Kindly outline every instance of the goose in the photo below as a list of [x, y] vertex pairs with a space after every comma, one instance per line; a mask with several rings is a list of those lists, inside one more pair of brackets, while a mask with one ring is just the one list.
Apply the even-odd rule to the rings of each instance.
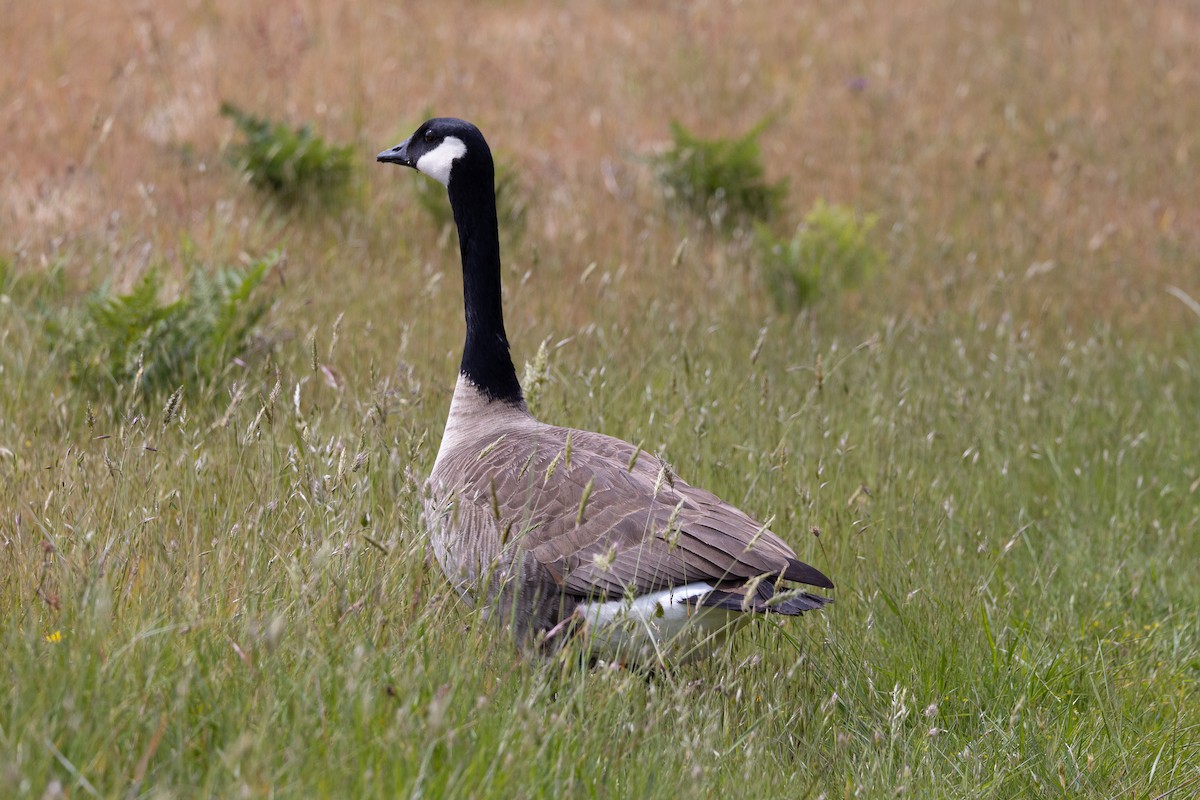
[[731, 631], [762, 615], [794, 616], [825, 606], [831, 599], [782, 585], [785, 581], [833, 589], [829, 577], [801, 561], [779, 536], [737, 508], [679, 478], [664, 461], [619, 438], [542, 423], [528, 411], [512, 360], [502, 314], [500, 253], [492, 152], [477, 126], [456, 118], [433, 118], [421, 124], [409, 139], [376, 155], [378, 161], [413, 168], [446, 186], [458, 235], [462, 267], [466, 333], [460, 369], [439, 450], [424, 490], [424, 523], [435, 559], [458, 594], [512, 634], [521, 649], [557, 654], [568, 640], [583, 640], [593, 661], [654, 668], [691, 661], [711, 654]]

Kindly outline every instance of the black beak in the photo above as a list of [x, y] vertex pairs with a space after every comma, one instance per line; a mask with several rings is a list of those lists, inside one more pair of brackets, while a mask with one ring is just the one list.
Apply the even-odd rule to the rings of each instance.
[[393, 163], [409, 167], [415, 167], [415, 165], [410, 159], [407, 152], [408, 146], [411, 141], [411, 136], [410, 138], [392, 148], [380, 152], [377, 156], [377, 162]]

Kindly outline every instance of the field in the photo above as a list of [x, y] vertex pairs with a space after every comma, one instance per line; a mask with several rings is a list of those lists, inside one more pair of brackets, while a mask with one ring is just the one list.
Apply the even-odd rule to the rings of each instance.
[[[1200, 66], [1200, 6], [1164, 0], [604, 3], [113, 3], [24, 3], [0, 2], [0, 506], [0, 797], [744, 797], [771, 798], [1011, 797], [1182, 798], [1200, 793]], [[463, 329], [457, 243], [419, 175], [373, 161], [432, 113], [476, 121], [511, 174], [523, 221], [503, 232], [506, 320], [516, 363], [537, 377], [530, 402], [543, 420], [615, 434], [664, 455], [681, 475], [763, 518], [839, 585], [825, 613], [754, 625], [714, 661], [656, 674], [525, 660], [457, 602], [425, 550], [418, 509], [455, 380]], [[764, 287], [752, 234], [718, 228], [667, 202], [654, 172], [674, 119], [706, 138], [738, 136], [758, 125], [767, 178], [787, 181], [784, 231], [821, 199], [873, 215], [882, 264], [859, 288], [829, 292], [798, 314], [777, 311]], [[89, 333], [75, 324], [97, 290], [126, 294], [154, 269], [164, 302], [187, 295], [193, 274], [271, 262], [256, 294], [266, 305], [248, 351], [203, 371], [180, 392], [80, 371]], [[238, 138], [223, 101], [353, 147], [354, 180], [339, 203], [281, 204], [252, 185], [229, 157]]]

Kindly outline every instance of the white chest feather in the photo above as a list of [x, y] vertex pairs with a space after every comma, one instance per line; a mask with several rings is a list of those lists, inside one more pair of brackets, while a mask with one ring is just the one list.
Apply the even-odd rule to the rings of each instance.
[[493, 441], [502, 435], [526, 435], [543, 426], [531, 417], [523, 405], [518, 407], [503, 403], [489, 402], [468, 379], [460, 375], [455, 388], [434, 468], [435, 475], [439, 472], [438, 465], [451, 454], [466, 443], [482, 441]]

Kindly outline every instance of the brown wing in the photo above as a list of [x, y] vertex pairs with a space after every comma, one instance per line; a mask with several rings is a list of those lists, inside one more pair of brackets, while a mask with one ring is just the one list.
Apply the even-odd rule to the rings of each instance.
[[630, 589], [639, 593], [699, 581], [730, 587], [764, 574], [830, 588], [833, 584], [819, 571], [797, 560], [793, 551], [780, 538], [731, 505], [666, 473], [660, 460], [623, 441], [598, 434], [546, 426], [519, 436], [502, 436], [462, 449], [454, 459], [463, 501], [490, 506], [503, 543], [522, 547], [544, 566], [564, 592], [581, 597], [617, 598]]

